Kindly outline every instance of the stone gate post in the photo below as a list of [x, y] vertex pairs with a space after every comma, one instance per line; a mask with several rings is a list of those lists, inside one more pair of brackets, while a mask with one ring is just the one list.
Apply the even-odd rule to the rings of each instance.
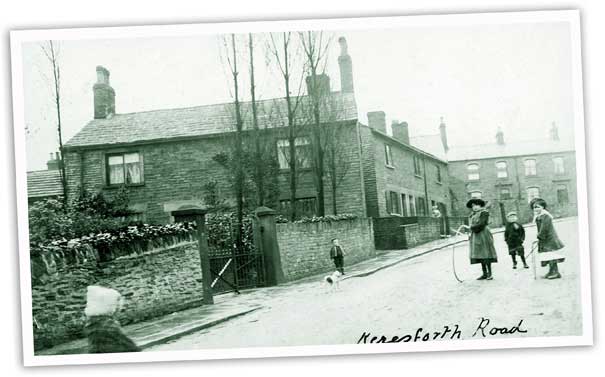
[[196, 225], [196, 235], [200, 260], [202, 276], [202, 288], [203, 302], [206, 304], [214, 304], [211, 284], [212, 284], [207, 233], [205, 223], [205, 218], [206, 210], [199, 208], [189, 208], [187, 209], [181, 209], [171, 212], [171, 215], [175, 218], [175, 222], [191, 221], [195, 221]]
[[267, 286], [272, 286], [280, 284], [285, 281], [281, 263], [281, 257], [277, 237], [277, 232], [275, 215], [275, 211], [267, 207], [260, 207], [255, 210], [254, 231], [254, 241], [257, 248], [263, 255], [264, 260], [266, 283]]

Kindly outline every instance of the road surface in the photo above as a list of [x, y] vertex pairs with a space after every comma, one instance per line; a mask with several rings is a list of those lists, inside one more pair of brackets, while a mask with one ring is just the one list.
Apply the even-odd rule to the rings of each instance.
[[[427, 331], [443, 333], [446, 325], [452, 330], [458, 325], [459, 333], [449, 332], [441, 335], [435, 340], [468, 339], [481, 337], [482, 333], [491, 338], [580, 335], [582, 331], [577, 221], [573, 219], [554, 224], [566, 246], [566, 262], [559, 266], [563, 279], [547, 280], [540, 277], [546, 273], [546, 268], [538, 267], [538, 279], [534, 281], [532, 269], [514, 269], [501, 233], [495, 235], [498, 263], [493, 265], [494, 281], [475, 281], [481, 273], [480, 265], [469, 265], [466, 244], [456, 250], [456, 268], [464, 283], [459, 283], [453, 278], [451, 248], [439, 251], [398, 264], [369, 276], [344, 280], [338, 292], [329, 292], [321, 282], [301, 283], [278, 295], [265, 297], [264, 308], [245, 316], [149, 349], [149, 351], [186, 350], [206, 348], [348, 344], [371, 341], [372, 337], [384, 335], [390, 340], [394, 336], [405, 340], [405, 336], [423, 336]], [[535, 238], [535, 226], [527, 229], [526, 250]], [[494, 327], [505, 328], [515, 333], [489, 335], [489, 331]], [[482, 322], [483, 331], [475, 332]], [[489, 324], [482, 320], [489, 319]]]

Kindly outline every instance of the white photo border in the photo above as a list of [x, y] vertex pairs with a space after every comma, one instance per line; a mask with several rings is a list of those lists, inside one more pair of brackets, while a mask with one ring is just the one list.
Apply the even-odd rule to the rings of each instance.
[[[10, 32], [11, 52], [16, 187], [19, 246], [20, 281], [23, 357], [25, 366], [93, 364], [193, 360], [363, 354], [409, 352], [550, 347], [593, 345], [589, 234], [589, 219], [587, 201], [587, 183], [583, 97], [580, 10], [541, 11], [455, 14], [304, 20], [266, 21], [144, 26], [79, 28], [35, 30], [18, 30]], [[57, 40], [116, 39], [203, 35], [227, 33], [252, 33], [303, 30], [368, 30], [378, 28], [400, 28], [436, 26], [513, 24], [514, 23], [566, 22], [570, 25], [571, 40], [573, 101], [577, 184], [579, 248], [581, 279], [582, 335], [578, 336], [517, 338], [513, 339], [483, 339], [379, 345], [367, 344], [307, 346], [234, 348], [109, 354], [90, 354], [43, 356], [34, 354], [33, 343], [31, 282], [30, 269], [25, 134], [22, 43], [50, 39]]]

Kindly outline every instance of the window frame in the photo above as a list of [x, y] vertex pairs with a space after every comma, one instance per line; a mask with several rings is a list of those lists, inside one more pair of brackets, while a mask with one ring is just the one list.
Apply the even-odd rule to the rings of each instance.
[[[508, 173], [508, 165], [507, 161], [503, 160], [500, 160], [495, 162], [496, 171], [496, 175], [497, 179], [507, 179], [509, 178]], [[504, 167], [497, 166], [500, 164], [504, 164]], [[501, 173], [504, 173], [504, 176], [500, 176]]]
[[[308, 216], [317, 216], [317, 197], [302, 197], [295, 199], [295, 205], [299, 206], [297, 209], [298, 218]], [[283, 199], [279, 200], [280, 210], [281, 214], [289, 216], [291, 214], [292, 208], [291, 200], [289, 199]], [[302, 201], [311, 201], [312, 199], [314, 207], [313, 213], [309, 214], [303, 213], [301, 205]]]
[[[541, 197], [540, 196], [540, 187], [538, 186], [530, 186], [526, 187], [527, 202], [530, 203], [532, 199]], [[529, 189], [536, 189], [537, 191], [537, 195], [533, 196], [530, 197]]]
[[[569, 194], [569, 188], [567, 185], [563, 184], [558, 184], [556, 185], [556, 189], [557, 203], [560, 205], [567, 205], [570, 203]], [[560, 199], [559, 192], [564, 190], [565, 191], [565, 195], [566, 199], [563, 203]]]
[[385, 143], [384, 145], [385, 157], [385, 166], [386, 166], [390, 168], [394, 168], [393, 158], [392, 153], [392, 149], [390, 145]]
[[[468, 181], [479, 181], [481, 176], [480, 171], [480, 164], [477, 162], [471, 162], [466, 164], [466, 176]], [[476, 169], [471, 169], [471, 166], [476, 166]], [[471, 178], [471, 175], [476, 175], [476, 178]]]
[[[294, 141], [295, 145], [295, 151], [297, 162], [296, 169], [305, 170], [312, 170], [312, 152], [302, 160], [299, 157], [299, 150], [305, 150], [302, 148], [311, 148], [311, 139], [307, 136], [297, 136]], [[281, 138], [276, 140], [276, 144], [278, 163], [280, 171], [288, 171], [290, 168], [289, 164], [288, 159], [285, 154], [282, 153], [282, 149], [289, 150], [290, 142], [288, 138]], [[282, 158], [285, 163], [285, 167], [282, 166]], [[296, 144], [300, 141], [300, 144]]]
[[387, 194], [389, 198], [388, 203], [388, 211], [389, 215], [400, 215], [400, 217], [402, 213], [401, 210], [400, 195], [398, 192], [389, 190], [388, 189]]
[[[113, 151], [104, 153], [104, 188], [127, 187], [133, 187], [142, 186], [145, 184], [144, 173], [144, 163], [143, 154], [138, 150], [125, 150]], [[132, 183], [127, 183], [127, 176], [126, 167], [125, 156], [131, 154], [138, 154], [140, 173], [140, 182]], [[122, 158], [122, 166], [123, 172], [124, 182], [120, 183], [111, 183], [110, 176], [111, 178], [111, 170], [109, 162], [110, 157], [121, 156]]]
[[407, 217], [410, 212], [409, 207], [408, 195], [406, 193], [402, 193], [400, 196], [401, 198], [401, 202], [402, 216]]
[[[534, 177], [538, 175], [537, 172], [537, 162], [536, 158], [527, 158], [525, 159], [524, 160], [524, 175], [527, 177]], [[533, 161], [533, 174], [531, 174], [532, 168], [528, 166], [528, 162]], [[530, 174], [528, 174], [528, 169], [529, 171]]]
[[[554, 174], [559, 175], [563, 175], [566, 173], [565, 164], [565, 160], [563, 156], [557, 156], [553, 157], [553, 166]], [[556, 162], [556, 161], [560, 161], [560, 171], [558, 171], [557, 166], [558, 166]]]
[[414, 155], [413, 158], [413, 163], [414, 175], [417, 177], [423, 177], [422, 172], [421, 159], [419, 155]]
[[[499, 194], [500, 200], [508, 200], [512, 199], [512, 192], [510, 188], [508, 187], [501, 187], [499, 190]], [[507, 195], [506, 198], [503, 194], [503, 191], [507, 191]]]
[[438, 164], [434, 164], [434, 165], [436, 169], [436, 181], [438, 184], [442, 184], [444, 182], [442, 181], [441, 166]]
[[[475, 198], [482, 199], [483, 193], [482, 191], [478, 190], [472, 190], [474, 191], [469, 191], [468, 194], [469, 199]], [[480, 195], [478, 196], [473, 196], [474, 193], [478, 193]]]

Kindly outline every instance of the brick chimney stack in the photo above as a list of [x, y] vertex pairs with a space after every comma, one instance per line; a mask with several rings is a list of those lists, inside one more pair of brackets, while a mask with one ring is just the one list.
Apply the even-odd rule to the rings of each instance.
[[446, 154], [449, 150], [449, 147], [447, 137], [446, 126], [444, 122], [444, 118], [442, 116], [440, 119], [440, 123], [439, 128], [442, 145]]
[[367, 113], [368, 121], [368, 126], [371, 128], [381, 132], [385, 134], [387, 134], [386, 127], [386, 116], [384, 111], [372, 111], [374, 112], [369, 112]]
[[330, 79], [328, 75], [322, 73], [315, 76], [315, 81], [312, 76], [307, 76], [306, 81], [307, 91], [308, 95], [312, 95], [314, 92], [314, 84], [317, 91], [317, 93], [320, 98], [325, 96], [329, 94], [331, 89], [330, 86]]
[[339, 66], [340, 70], [341, 88], [341, 92], [346, 93], [353, 93], [354, 91], [352, 63], [351, 57], [348, 53], [348, 47], [346, 39], [344, 37], [340, 37], [338, 41], [341, 50], [338, 59]]
[[504, 135], [502, 129], [499, 127], [498, 127], [496, 136], [496, 140], [498, 145], [503, 145], [505, 144], [504, 139]]
[[48, 161], [47, 162], [47, 170], [59, 170], [59, 169], [61, 165], [59, 152], [55, 152], [57, 153], [50, 153], [50, 157]]
[[108, 70], [101, 66], [96, 66], [97, 80], [93, 87], [94, 99], [94, 119], [105, 119], [110, 117], [115, 114], [115, 94], [114, 89], [110, 86], [109, 79], [110, 74]]
[[409, 134], [409, 130], [407, 122], [400, 122], [396, 120], [393, 120], [391, 125], [392, 133], [393, 138], [405, 144], [409, 145], [410, 143]]
[[553, 121], [551, 126], [550, 133], [550, 139], [554, 141], [559, 141], [558, 127], [557, 127], [555, 122]]

